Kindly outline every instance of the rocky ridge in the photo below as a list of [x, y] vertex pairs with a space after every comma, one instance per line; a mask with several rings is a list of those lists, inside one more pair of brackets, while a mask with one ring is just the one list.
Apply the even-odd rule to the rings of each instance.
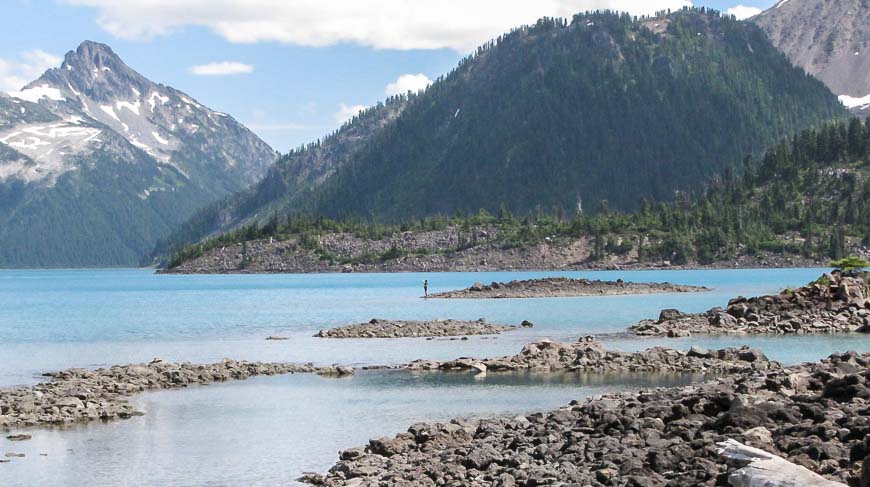
[[501, 372], [527, 371], [536, 372], [635, 372], [740, 373], [753, 370], [767, 370], [778, 366], [777, 362], [772, 362], [759, 350], [747, 347], [721, 349], [712, 351], [695, 347], [685, 352], [663, 347], [655, 347], [641, 352], [625, 352], [605, 349], [603, 345], [592, 337], [585, 337], [574, 343], [558, 343], [546, 339], [526, 345], [518, 355], [486, 359], [464, 358], [447, 361], [417, 360], [406, 365], [409, 370], [424, 371], [456, 371]]
[[301, 480], [319, 486], [496, 486], [500, 487], [549, 485], [628, 486], [729, 486], [728, 478], [740, 464], [720, 459], [718, 443], [734, 439], [777, 455], [831, 479], [851, 486], [866, 485], [870, 476], [862, 477], [862, 465], [870, 452], [870, 418], [866, 415], [870, 393], [870, 353], [837, 353], [819, 363], [754, 370], [750, 368], [699, 385], [608, 394], [549, 412], [478, 420], [455, 419], [445, 423], [418, 423], [396, 437], [372, 439], [367, 446], [342, 451], [338, 462], [324, 475], [306, 474]]
[[866, 277], [850, 277], [835, 273], [827, 274], [817, 281], [806, 286], [793, 290], [785, 290], [781, 294], [749, 298], [739, 297], [731, 300], [726, 308], [713, 308], [704, 313], [690, 314], [671, 309], [662, 311], [658, 320], [645, 320], [631, 327], [630, 331], [637, 335], [681, 337], [696, 334], [794, 334], [870, 332], [870, 288]]
[[211, 110], [186, 93], [152, 81], [131, 68], [107, 45], [86, 41], [66, 54], [60, 67], [50, 69], [20, 90], [0, 97], [0, 200], [0, 265], [7, 267], [70, 267], [108, 265], [138, 265], [143, 255], [198, 209], [260, 180], [279, 155], [230, 115]]
[[393, 338], [416, 337], [450, 337], [470, 335], [487, 335], [498, 334], [505, 331], [515, 330], [517, 326], [491, 324], [482, 319], [474, 321], [454, 320], [395, 321], [391, 320], [373, 319], [366, 323], [353, 324], [327, 330], [321, 330], [313, 336], [323, 338]]
[[707, 287], [697, 286], [690, 286], [667, 283], [639, 283], [625, 282], [620, 279], [616, 281], [606, 281], [583, 279], [563, 278], [516, 280], [505, 283], [493, 282], [488, 285], [477, 282], [467, 289], [431, 294], [430, 298], [458, 298], [462, 299], [477, 298], [529, 298], [552, 297], [567, 297], [661, 293], [673, 293], [709, 291]]
[[253, 376], [301, 373], [315, 373], [327, 376], [341, 376], [353, 374], [354, 368], [340, 366], [316, 367], [310, 364], [267, 363], [227, 360], [209, 364], [171, 363], [156, 360], [147, 364], [122, 365], [92, 370], [77, 368], [43, 374], [52, 380], [29, 387], [0, 388], [0, 428], [7, 428], [46, 425], [56, 425], [99, 420], [126, 419], [143, 413], [136, 410], [126, 399], [131, 395], [153, 389], [172, 389], [232, 380], [243, 380]]

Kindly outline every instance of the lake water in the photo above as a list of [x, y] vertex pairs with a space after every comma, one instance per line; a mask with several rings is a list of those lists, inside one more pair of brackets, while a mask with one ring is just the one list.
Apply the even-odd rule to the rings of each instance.
[[[355, 365], [400, 363], [419, 358], [446, 359], [462, 356], [513, 355], [525, 344], [536, 339], [572, 340], [595, 333], [610, 347], [632, 350], [658, 345], [719, 347], [746, 344], [761, 347], [769, 357], [791, 363], [818, 359], [838, 350], [870, 351], [870, 335], [778, 337], [693, 337], [685, 339], [638, 339], [620, 333], [638, 320], [656, 316], [662, 307], [694, 311], [725, 305], [732, 296], [766, 294], [805, 283], [818, 277], [824, 269], [659, 271], [286, 275], [158, 276], [146, 270], [0, 271], [0, 386], [39, 382], [41, 372], [72, 367], [95, 367], [160, 359], [205, 362], [225, 358]], [[656, 376], [491, 375], [482, 379], [464, 374], [416, 374], [368, 371], [344, 380], [300, 375], [262, 378], [183, 390], [146, 393], [133, 399], [146, 416], [107, 424], [97, 423], [60, 430], [31, 430], [34, 439], [25, 443], [0, 442], [0, 452], [22, 452], [28, 456], [0, 465], [0, 485], [288, 485], [303, 471], [325, 471], [336, 459], [338, 450], [365, 444], [369, 438], [395, 434], [415, 422], [465, 416], [475, 417], [553, 409], [576, 399], [623, 388], [685, 383], [698, 377]], [[466, 287], [475, 281], [489, 282], [559, 275], [633, 281], [666, 281], [712, 287], [712, 293], [513, 300], [421, 300], [423, 278], [429, 280], [432, 293]], [[513, 324], [530, 319], [536, 326], [489, 339], [474, 337], [466, 341], [408, 339], [390, 340], [324, 340], [311, 337], [317, 330], [373, 318], [485, 318], [491, 322]], [[288, 341], [265, 341], [266, 335], [287, 335]]]

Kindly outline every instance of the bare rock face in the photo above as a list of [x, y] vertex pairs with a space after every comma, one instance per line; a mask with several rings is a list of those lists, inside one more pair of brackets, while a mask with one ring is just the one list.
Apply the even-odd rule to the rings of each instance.
[[[870, 353], [835, 354], [820, 363], [758, 369], [748, 367], [700, 385], [607, 394], [549, 412], [478, 420], [456, 419], [445, 423], [417, 423], [395, 437], [373, 440], [367, 447], [347, 450], [325, 475], [308, 474], [304, 479], [308, 483], [327, 486], [425, 485], [514, 486], [544, 485], [633, 486], [723, 486], [742, 465], [719, 458], [720, 443], [731, 440], [769, 452], [828, 480], [857, 486], [866, 467], [868, 422], [866, 386], [870, 377]], [[601, 352], [589, 344], [591, 355]]]
[[452, 320], [410, 321], [398, 321], [373, 319], [366, 323], [355, 324], [318, 332], [314, 337], [327, 338], [396, 338], [419, 337], [445, 337], [498, 334], [502, 332], [515, 330], [517, 326], [489, 324], [482, 318], [475, 321]]
[[510, 281], [506, 283], [494, 282], [488, 285], [478, 282], [466, 289], [433, 294], [428, 297], [433, 298], [451, 298], [468, 299], [491, 298], [522, 298], [567, 297], [661, 293], [700, 292], [710, 290], [699, 286], [690, 286], [667, 283], [633, 283], [620, 280], [614, 281], [605, 281], [582, 279], [560, 278], [545, 278], [541, 279], [521, 280]]
[[790, 60], [826, 83], [833, 92], [839, 95], [847, 106], [857, 112], [870, 109], [870, 98], [860, 101], [870, 95], [870, 5], [864, 0], [783, 0], [752, 20], [767, 33], [773, 44], [786, 54]]
[[731, 300], [726, 308], [713, 308], [704, 313], [694, 314], [681, 313], [676, 310], [663, 310], [658, 320], [645, 320], [629, 328], [633, 333], [643, 336], [687, 336], [691, 334], [802, 334], [827, 333], [870, 332], [870, 290], [866, 276], [850, 277], [839, 274], [825, 275], [816, 282], [795, 290], [787, 290], [777, 295], [748, 298], [739, 297]]

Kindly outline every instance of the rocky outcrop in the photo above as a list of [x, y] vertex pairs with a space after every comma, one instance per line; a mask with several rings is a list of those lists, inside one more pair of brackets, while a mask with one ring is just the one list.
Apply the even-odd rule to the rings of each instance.
[[482, 298], [526, 298], [565, 297], [665, 293], [699, 292], [710, 290], [704, 287], [680, 285], [668, 283], [633, 283], [620, 280], [614, 281], [562, 278], [541, 278], [543, 279], [516, 280], [505, 283], [493, 282], [488, 285], [477, 282], [467, 289], [431, 294], [429, 298], [457, 298], [461, 299]]
[[[317, 236], [316, 243], [293, 235], [286, 239], [270, 238], [253, 240], [215, 247], [172, 268], [162, 269], [157, 273], [179, 274], [254, 273], [423, 272], [478, 272], [485, 271], [619, 269], [743, 268], [818, 267], [824, 265], [821, 261], [766, 252], [761, 252], [711, 264], [692, 263], [677, 265], [667, 261], [646, 262], [638, 260], [636, 249], [623, 255], [612, 255], [605, 259], [593, 258], [594, 239], [588, 236], [551, 238], [538, 243], [518, 247], [505, 244], [505, 232], [496, 226], [475, 227], [470, 234], [467, 229], [454, 225], [441, 230], [400, 232], [380, 239], [371, 239], [350, 233], [327, 233]], [[870, 258], [866, 248], [856, 247], [848, 251]]]
[[731, 300], [726, 308], [714, 308], [704, 313], [694, 314], [682, 313], [676, 310], [663, 310], [658, 320], [645, 320], [629, 328], [633, 333], [643, 336], [664, 336], [677, 337], [695, 334], [792, 334], [870, 332], [870, 293], [866, 277], [849, 277], [837, 273], [826, 275], [815, 282], [795, 290], [787, 290], [777, 295], [748, 298], [739, 297]]
[[685, 352], [663, 347], [656, 347], [640, 352], [624, 352], [605, 349], [603, 345], [592, 337], [585, 337], [574, 343], [557, 343], [546, 339], [526, 345], [519, 354], [507, 357], [480, 359], [464, 358], [448, 361], [417, 360], [407, 365], [409, 370], [468, 371], [484, 372], [519, 371], [552, 372], [557, 371], [582, 372], [674, 372], [697, 373], [735, 373], [750, 370], [765, 370], [778, 367], [778, 363], [769, 361], [760, 350], [748, 348], [729, 348], [711, 351], [695, 347]]
[[323, 338], [393, 338], [416, 337], [443, 337], [498, 334], [504, 331], [516, 330], [517, 326], [489, 324], [482, 318], [475, 321], [452, 320], [410, 321], [398, 321], [373, 319], [366, 323], [354, 324], [328, 330], [321, 330], [313, 336]]
[[44, 374], [50, 381], [33, 386], [0, 389], [0, 428], [6, 428], [79, 422], [97, 420], [125, 419], [142, 413], [129, 404], [127, 397], [133, 394], [154, 389], [171, 389], [231, 380], [242, 380], [253, 376], [301, 373], [315, 373], [339, 376], [352, 374], [354, 369], [345, 367], [315, 367], [310, 364], [298, 365], [282, 363], [269, 363], [226, 360], [209, 364], [171, 363], [156, 360], [150, 363], [116, 366], [94, 370], [72, 369]]
[[730, 439], [767, 451], [834, 481], [858, 486], [863, 460], [870, 451], [870, 423], [866, 414], [870, 393], [870, 355], [851, 352], [832, 356], [820, 363], [761, 370], [747, 368], [700, 385], [615, 393], [583, 401], [551, 412], [478, 420], [455, 420], [445, 423], [419, 423], [393, 438], [372, 439], [367, 446], [346, 450], [326, 475], [307, 475], [302, 479], [312, 484], [330, 486], [435, 485], [492, 486], [573, 485], [596, 486], [709, 486], [728, 485], [728, 477], [742, 465], [719, 458], [719, 444]]

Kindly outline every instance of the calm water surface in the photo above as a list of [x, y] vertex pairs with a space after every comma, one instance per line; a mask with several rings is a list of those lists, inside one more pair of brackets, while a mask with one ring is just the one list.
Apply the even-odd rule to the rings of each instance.
[[[42, 371], [146, 361], [158, 356], [166, 360], [213, 361], [223, 358], [364, 365], [398, 363], [420, 358], [441, 359], [514, 354], [527, 342], [541, 338], [568, 340], [596, 333], [610, 346], [631, 351], [657, 345], [719, 347], [746, 344], [761, 347], [769, 357], [791, 363], [817, 359], [839, 350], [870, 350], [870, 339], [867, 335], [782, 337], [693, 337], [685, 339], [637, 339], [620, 333], [639, 319], [656, 317], [662, 307], [694, 312], [725, 305], [732, 296], [765, 294], [801, 285], [821, 275], [822, 269], [666, 271], [285, 275], [221, 276], [158, 276], [139, 270], [0, 271], [0, 385], [36, 383]], [[622, 388], [683, 383], [698, 378], [650, 376], [528, 376], [413, 375], [403, 372], [371, 372], [336, 381], [313, 376], [268, 377], [186, 390], [149, 393], [134, 398], [147, 416], [108, 424], [92, 424], [65, 430], [35, 430], [31, 442], [1, 444], [0, 453], [16, 451], [28, 456], [0, 466], [0, 485], [285, 485], [305, 470], [324, 471], [335, 461], [338, 450], [365, 443], [371, 437], [395, 434], [414, 422], [465, 416], [490, 416], [556, 408], [574, 399]], [[714, 289], [708, 293], [513, 300], [420, 300], [422, 279], [428, 279], [433, 292], [466, 287], [475, 281], [489, 282], [558, 275], [704, 285]], [[536, 327], [489, 338], [473, 337], [467, 341], [402, 339], [398, 340], [324, 340], [311, 337], [317, 330], [373, 318], [482, 318], [511, 325], [530, 319]], [[270, 342], [263, 339], [273, 333], [288, 336], [291, 340]]]

